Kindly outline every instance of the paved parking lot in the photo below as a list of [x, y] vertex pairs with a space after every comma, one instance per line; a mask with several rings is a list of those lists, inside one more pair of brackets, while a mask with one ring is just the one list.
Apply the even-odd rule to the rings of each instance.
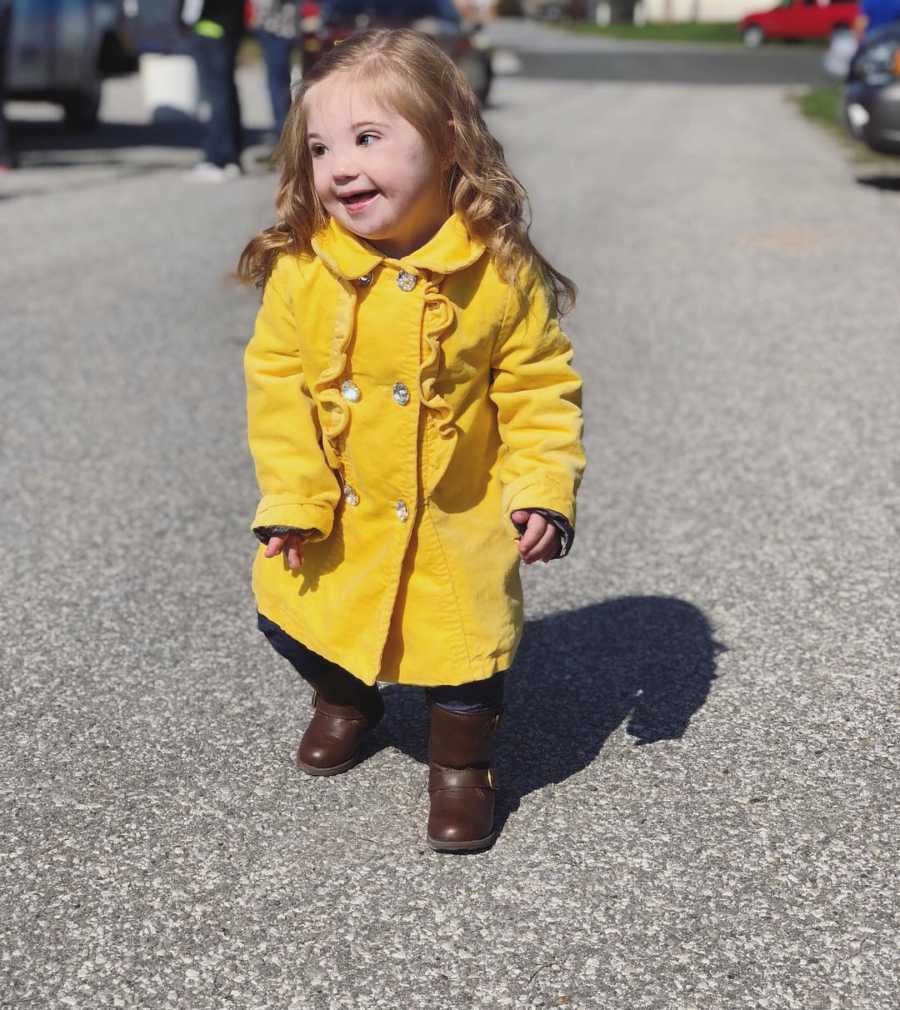
[[[1, 181], [0, 220], [12, 252], [3, 262], [0, 478], [7, 505], [2, 532], [2, 899], [0, 1008], [245, 1010], [547, 1008], [662, 1010], [889, 1010], [897, 993], [898, 548], [897, 241], [900, 195], [796, 114], [781, 80], [766, 84], [518, 75], [500, 79], [489, 119], [531, 192], [539, 242], [582, 289], [569, 327], [585, 379], [589, 469], [581, 495], [577, 544], [568, 560], [526, 572], [530, 621], [511, 687], [499, 751], [502, 834], [491, 852], [462, 858], [435, 855], [423, 841], [427, 801], [421, 698], [417, 691], [387, 688], [388, 716], [365, 763], [346, 776], [318, 782], [296, 774], [291, 753], [307, 716], [307, 694], [255, 632], [248, 580], [255, 487], [244, 444], [241, 357], [257, 301], [228, 278], [244, 240], [271, 216], [273, 177], [261, 170], [234, 185], [200, 188], [183, 180], [196, 149], [158, 144], [141, 127], [134, 81], [109, 91], [110, 131], [92, 146], [59, 150], [34, 127], [24, 172]], [[525, 52], [559, 52], [559, 34], [531, 28]], [[265, 127], [265, 105], [251, 105], [251, 126]], [[242, 86], [262, 96], [251, 70]]]

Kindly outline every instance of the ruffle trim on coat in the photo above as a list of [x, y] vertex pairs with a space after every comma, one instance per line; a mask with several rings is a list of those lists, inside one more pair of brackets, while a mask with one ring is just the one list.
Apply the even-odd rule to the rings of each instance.
[[343, 464], [338, 442], [350, 423], [350, 411], [336, 384], [346, 369], [348, 349], [353, 337], [358, 294], [354, 281], [373, 270], [383, 259], [375, 250], [351, 236], [332, 219], [327, 226], [311, 240], [314, 251], [341, 287], [343, 293], [336, 310], [328, 365], [311, 385], [323, 438], [323, 448], [328, 464], [334, 469], [340, 469]]
[[323, 437], [323, 448], [327, 461], [332, 468], [338, 469], [342, 463], [338, 442], [350, 423], [350, 410], [336, 383], [347, 367], [347, 354], [354, 330], [357, 294], [353, 284], [341, 278], [337, 279], [345, 293], [336, 310], [329, 363], [311, 386]]
[[436, 388], [442, 365], [442, 353], [440, 342], [455, 326], [456, 314], [454, 304], [439, 290], [442, 277], [436, 276], [429, 280], [425, 289], [425, 316], [423, 332], [426, 354], [419, 371], [419, 379], [422, 405], [431, 411], [436, 423], [438, 437], [431, 450], [430, 471], [426, 476], [425, 494], [430, 494], [446, 471], [459, 436], [458, 427], [453, 423], [453, 410]]
[[312, 240], [313, 249], [340, 285], [345, 295], [336, 311], [329, 365], [320, 373], [312, 388], [323, 437], [323, 448], [329, 465], [336, 469], [343, 465], [338, 442], [350, 423], [350, 411], [336, 383], [347, 368], [347, 352], [353, 336], [358, 295], [356, 283], [383, 263], [430, 274], [425, 291], [426, 310], [423, 331], [426, 353], [419, 371], [421, 402], [435, 417], [438, 432], [426, 494], [430, 492], [446, 471], [458, 437], [452, 409], [436, 389], [442, 362], [440, 340], [455, 327], [456, 315], [454, 306], [439, 288], [445, 275], [471, 266], [484, 254], [484, 244], [470, 236], [461, 218], [454, 213], [424, 246], [398, 261], [387, 258], [332, 219]]

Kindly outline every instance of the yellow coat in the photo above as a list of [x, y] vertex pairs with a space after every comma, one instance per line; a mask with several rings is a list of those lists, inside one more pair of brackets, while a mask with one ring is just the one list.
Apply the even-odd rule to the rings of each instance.
[[435, 686], [483, 679], [511, 665], [521, 635], [523, 611], [516, 532], [508, 516], [519, 507], [557, 510], [574, 525], [574, 499], [585, 462], [581, 445], [581, 381], [571, 366], [572, 350], [551, 312], [538, 275], [525, 273], [516, 287], [503, 282], [481, 243], [470, 238], [461, 219], [453, 215], [430, 242], [399, 261], [384, 256], [333, 221], [313, 241], [316, 256], [281, 256], [268, 282], [245, 361], [248, 390], [249, 441], [262, 496], [252, 527], [288, 526], [317, 530], [305, 549], [301, 573], [291, 573], [282, 557], [264, 559], [262, 546], [254, 563], [253, 584], [260, 612], [310, 648], [370, 684], [377, 680]]

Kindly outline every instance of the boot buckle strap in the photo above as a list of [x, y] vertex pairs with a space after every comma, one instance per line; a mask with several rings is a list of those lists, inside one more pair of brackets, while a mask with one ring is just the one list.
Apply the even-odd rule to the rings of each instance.
[[378, 720], [353, 705], [340, 705], [328, 702], [319, 695], [315, 708], [316, 715], [336, 720], [351, 722], [372, 722]]
[[493, 768], [451, 768], [434, 764], [430, 766], [429, 779], [429, 794], [445, 789], [464, 789], [473, 788], [488, 789], [492, 791], [496, 789], [496, 777]]

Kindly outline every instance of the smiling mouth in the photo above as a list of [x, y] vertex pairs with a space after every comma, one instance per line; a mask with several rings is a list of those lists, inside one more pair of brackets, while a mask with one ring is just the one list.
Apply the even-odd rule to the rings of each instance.
[[343, 205], [351, 212], [360, 211], [372, 203], [379, 194], [379, 190], [367, 190], [337, 197]]

